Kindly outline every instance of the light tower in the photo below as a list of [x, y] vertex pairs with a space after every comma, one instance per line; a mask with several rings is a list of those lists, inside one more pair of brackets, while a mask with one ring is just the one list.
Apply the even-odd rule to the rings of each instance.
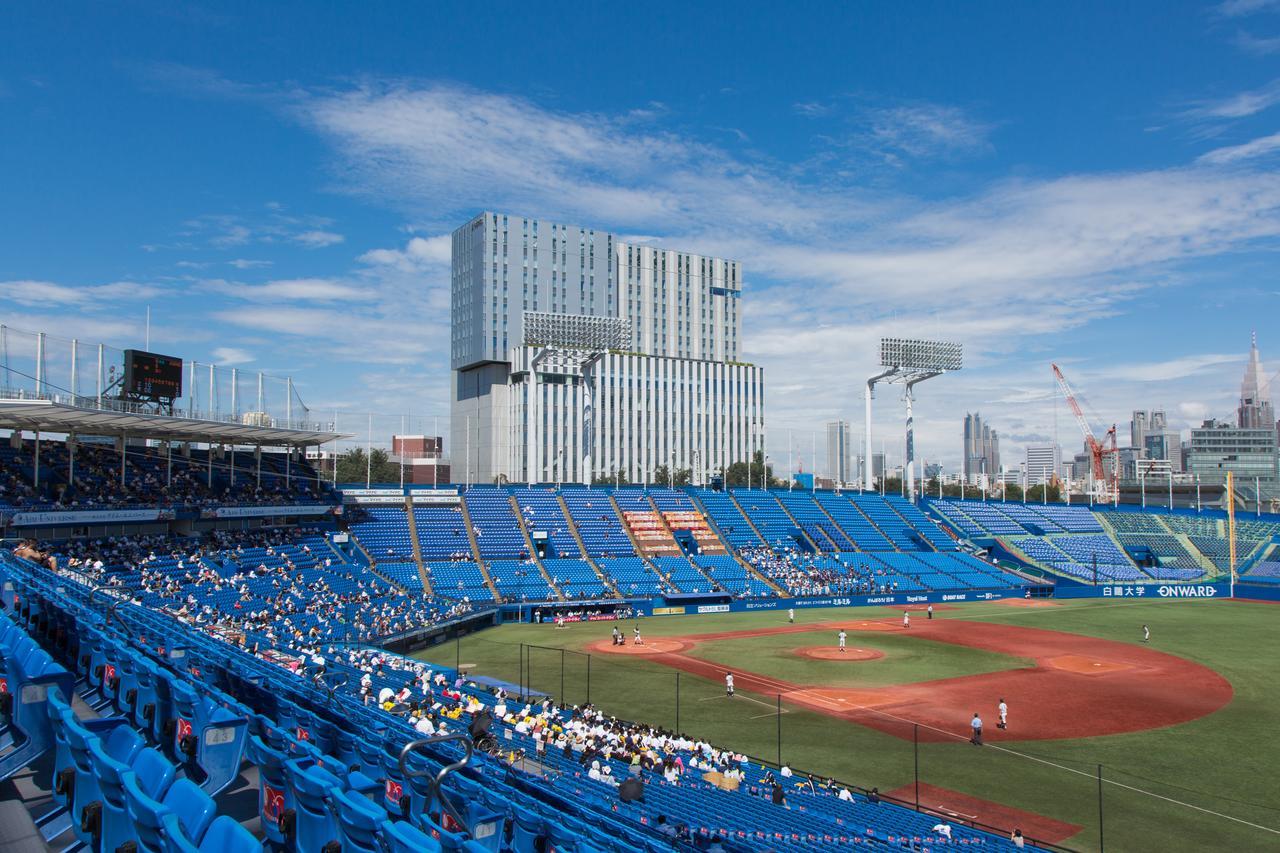
[[881, 365], [884, 369], [867, 380], [865, 394], [865, 433], [866, 449], [863, 488], [869, 491], [872, 487], [872, 402], [874, 386], [877, 382], [902, 383], [905, 389], [906, 423], [906, 448], [904, 464], [908, 496], [914, 502], [914, 431], [913, 412], [914, 386], [927, 379], [962, 368], [962, 345], [954, 343], [914, 339], [882, 338], [880, 343]]

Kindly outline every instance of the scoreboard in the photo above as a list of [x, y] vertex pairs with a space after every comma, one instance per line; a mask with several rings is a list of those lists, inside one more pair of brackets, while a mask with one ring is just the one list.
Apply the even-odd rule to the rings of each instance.
[[182, 396], [182, 372], [183, 364], [182, 359], [139, 350], [124, 350], [124, 369], [123, 386], [125, 394], [151, 400], [171, 400]]

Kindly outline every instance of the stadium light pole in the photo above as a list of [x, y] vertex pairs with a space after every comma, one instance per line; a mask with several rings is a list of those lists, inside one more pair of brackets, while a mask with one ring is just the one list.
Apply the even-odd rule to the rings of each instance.
[[[879, 381], [900, 382], [905, 385], [906, 418], [906, 449], [903, 478], [909, 499], [914, 501], [914, 448], [913, 387], [918, 383], [946, 372], [960, 370], [963, 365], [962, 345], [942, 341], [896, 338], [880, 338], [880, 363], [883, 370], [867, 380], [864, 396], [865, 406], [865, 435], [867, 464], [864, 471], [864, 487], [870, 490], [873, 467], [872, 436], [872, 402], [874, 386]], [[882, 475], [882, 481], [887, 472], [887, 460]]]

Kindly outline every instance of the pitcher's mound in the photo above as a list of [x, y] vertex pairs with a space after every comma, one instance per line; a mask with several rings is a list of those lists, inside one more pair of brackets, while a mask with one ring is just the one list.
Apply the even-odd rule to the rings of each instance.
[[794, 649], [793, 653], [799, 656], [812, 659], [838, 661], [865, 661], [878, 659], [884, 656], [884, 652], [874, 649], [868, 649], [849, 647], [842, 652], [838, 648], [830, 646], [814, 646]]
[[692, 644], [676, 639], [660, 638], [645, 639], [643, 644], [637, 645], [629, 641], [626, 645], [619, 646], [613, 645], [610, 640], [603, 640], [592, 644], [589, 648], [591, 652], [612, 654], [635, 655], [652, 655], [683, 652], [692, 647]]

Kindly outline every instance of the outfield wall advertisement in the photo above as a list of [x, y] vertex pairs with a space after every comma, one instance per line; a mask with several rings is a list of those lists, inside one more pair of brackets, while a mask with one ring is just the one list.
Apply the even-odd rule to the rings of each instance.
[[1025, 592], [1021, 587], [990, 591], [937, 591], [925, 593], [891, 593], [867, 595], [734, 600], [729, 603], [690, 605], [678, 607], [650, 607], [644, 604], [634, 605], [638, 611], [654, 615], [691, 615], [730, 612], [860, 606], [897, 606], [918, 604], [987, 601], [1023, 596]]
[[1094, 586], [1079, 586], [1058, 584], [1054, 592], [1054, 597], [1059, 599], [1080, 598], [1140, 598], [1163, 599], [1206, 599], [1230, 597], [1230, 584], [1226, 582], [1207, 584], [1113, 583]]

